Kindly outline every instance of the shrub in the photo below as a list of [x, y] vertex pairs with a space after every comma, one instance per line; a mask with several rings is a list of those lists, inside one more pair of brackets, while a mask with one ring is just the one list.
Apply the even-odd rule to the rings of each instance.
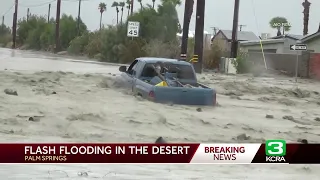
[[223, 55], [225, 50], [224, 51], [222, 44], [221, 46], [221, 42], [217, 41], [211, 45], [211, 49], [209, 50], [205, 50], [204, 52], [203, 61], [203, 65], [205, 69], [215, 69], [219, 67], [220, 60]]
[[125, 44], [121, 44], [116, 47], [117, 53], [118, 51], [118, 62], [123, 63], [130, 63], [136, 58], [145, 56], [145, 51], [140, 47], [143, 47], [146, 43], [144, 39], [138, 38], [137, 39], [125, 41], [127, 42]]
[[103, 32], [97, 31], [89, 34], [88, 39], [88, 44], [84, 47], [84, 51], [88, 56], [88, 57], [92, 58], [97, 54], [101, 54], [100, 57], [102, 58], [100, 58], [102, 61], [103, 57], [101, 53], [103, 51], [101, 50], [102, 46], [102, 41], [101, 37]]
[[41, 34], [40, 39], [41, 49], [47, 51], [51, 51], [53, 50], [52, 46], [53, 47], [55, 43], [55, 39], [54, 24], [50, 23], [49, 24], [48, 23], [44, 29], [44, 30]]
[[60, 44], [62, 49], [64, 50], [68, 48], [70, 44], [71, 41], [78, 36], [80, 36], [83, 34], [88, 32], [87, 29], [86, 25], [83, 23], [81, 19], [80, 20], [80, 26], [79, 31], [78, 33], [77, 26], [77, 18], [73, 18], [71, 15], [69, 16], [65, 14], [63, 14], [60, 20]]
[[173, 41], [165, 43], [162, 41], [155, 39], [156, 40], [152, 40], [144, 46], [143, 47], [142, 49], [145, 51], [147, 57], [148, 56], [155, 57], [174, 58], [178, 58], [180, 54], [180, 48], [177, 41]]
[[248, 54], [246, 53], [248, 52], [241, 52], [241, 50], [238, 54], [237, 58], [233, 61], [232, 62], [232, 63], [236, 69], [236, 70], [238, 74], [249, 73], [250, 69], [250, 65], [247, 59]]
[[28, 20], [28, 22], [26, 18], [24, 18], [18, 21], [18, 25], [17, 34], [18, 38], [17, 39], [19, 44], [28, 44], [30, 48], [35, 49], [41, 49], [40, 40], [41, 33], [45, 31], [47, 25], [46, 18], [41, 16], [33, 15], [31, 15]]
[[5, 47], [10, 41], [11, 43], [12, 37], [10, 28], [3, 24], [1, 25], [0, 26], [0, 46]]
[[11, 32], [10, 28], [3, 24], [1, 24], [0, 27], [0, 36], [4, 36], [10, 34], [11, 34]]
[[79, 36], [73, 39], [70, 43], [70, 45], [67, 50], [69, 54], [78, 55], [83, 54], [85, 51], [85, 49], [89, 42], [89, 34], [87, 33], [80, 36]]

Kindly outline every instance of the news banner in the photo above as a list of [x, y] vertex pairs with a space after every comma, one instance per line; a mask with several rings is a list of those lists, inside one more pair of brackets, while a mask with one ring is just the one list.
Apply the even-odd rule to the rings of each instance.
[[173, 163], [216, 164], [240, 164], [263, 163], [305, 164], [320, 164], [320, 144], [290, 144], [283, 140], [268, 140], [262, 144], [69, 144], [0, 144], [0, 163]]

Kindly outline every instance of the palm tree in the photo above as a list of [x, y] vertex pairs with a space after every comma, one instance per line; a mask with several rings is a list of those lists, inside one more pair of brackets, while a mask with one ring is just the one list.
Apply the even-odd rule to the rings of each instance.
[[116, 8], [117, 18], [117, 23], [118, 25], [118, 21], [119, 17], [118, 19], [119, 12], [119, 10], [118, 6], [119, 8], [119, 3], [117, 2], [113, 2], [112, 6], [110, 7], [115, 7]]
[[100, 3], [98, 7], [98, 8], [100, 12], [100, 29], [101, 31], [102, 23], [102, 15], [107, 9], [107, 5], [104, 3]]
[[303, 23], [304, 21], [303, 35], [307, 35], [308, 33], [309, 16], [309, 11], [311, 3], [307, 0], [305, 0], [302, 4], [302, 5], [304, 8], [303, 15], [304, 13], [304, 18]]
[[138, 1], [140, 4], [141, 10], [143, 8], [142, 1], [143, 0], [138, 0]]
[[120, 22], [122, 25], [123, 14], [125, 3], [126, 2], [120, 2], [119, 5], [121, 8], [121, 18]]
[[[275, 17], [271, 19], [269, 23], [271, 28], [279, 30], [277, 32], [277, 36], [281, 36], [279, 35], [284, 34], [285, 31], [290, 31], [291, 27], [290, 24], [285, 17]], [[283, 32], [281, 34], [281, 27]]]
[[155, 7], [155, 0], [152, 0], [152, 6], [154, 10]]
[[126, 7], [128, 10], [128, 15], [127, 16], [129, 17], [131, 6], [131, 0], [127, 0], [126, 2], [127, 6]]

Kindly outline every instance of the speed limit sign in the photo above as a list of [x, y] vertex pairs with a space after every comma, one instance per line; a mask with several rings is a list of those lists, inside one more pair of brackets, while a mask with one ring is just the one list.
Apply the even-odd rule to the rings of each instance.
[[139, 33], [140, 23], [135, 21], [128, 21], [127, 36], [130, 37], [139, 37]]

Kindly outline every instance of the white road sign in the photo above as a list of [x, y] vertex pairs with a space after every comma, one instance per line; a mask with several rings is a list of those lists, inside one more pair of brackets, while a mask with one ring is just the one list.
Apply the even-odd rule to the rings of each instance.
[[139, 37], [139, 33], [140, 23], [135, 21], [128, 21], [127, 36], [130, 37]]
[[290, 50], [298, 50], [303, 51], [307, 50], [307, 45], [305, 44], [297, 44], [293, 45], [290, 45]]

